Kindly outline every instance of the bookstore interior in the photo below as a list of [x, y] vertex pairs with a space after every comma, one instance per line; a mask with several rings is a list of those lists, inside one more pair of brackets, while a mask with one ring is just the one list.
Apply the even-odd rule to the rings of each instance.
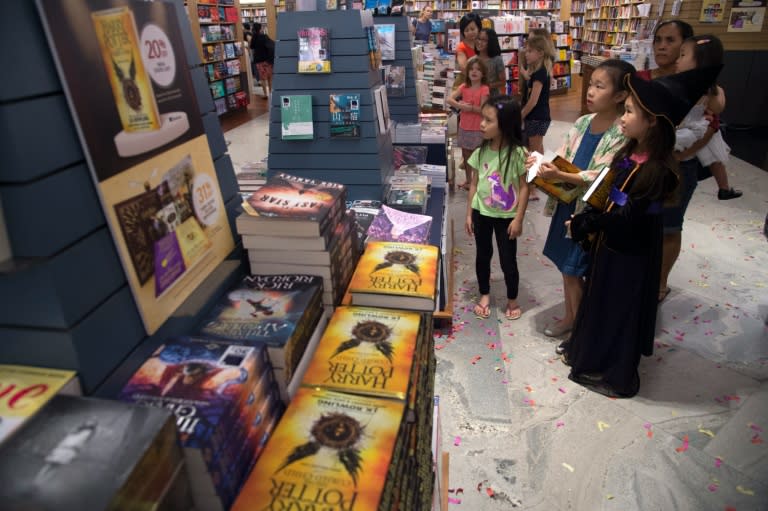
[[[570, 104], [576, 116], [588, 113], [586, 95], [591, 72], [605, 59], [620, 59], [640, 70], [655, 69], [653, 35], [660, 22], [676, 17], [720, 38], [743, 73], [727, 82], [731, 125], [754, 125], [766, 102], [747, 108], [744, 99], [765, 76], [765, 1], [657, 0], [252, 0], [10, 0], [14, 44], [29, 49], [17, 59], [24, 72], [7, 78], [0, 90], [4, 161], [0, 173], [0, 449], [0, 507], [4, 510], [426, 510], [469, 509], [588, 509], [569, 500], [525, 505], [493, 481], [515, 482], [499, 470], [499, 452], [484, 479], [454, 480], [462, 462], [461, 435], [442, 429], [462, 397], [442, 400], [436, 381], [440, 350], [470, 332], [466, 317], [483, 326], [475, 333], [491, 371], [513, 380], [511, 352], [500, 352], [503, 311], [495, 326], [473, 311], [465, 287], [474, 286], [474, 262], [465, 280], [457, 256], [475, 250], [464, 235], [463, 214], [451, 216], [453, 197], [466, 196], [457, 184], [465, 169], [456, 137], [457, 116], [449, 101], [461, 78], [456, 51], [463, 44], [462, 19], [473, 13], [498, 41], [501, 62], [499, 93], [522, 99], [527, 94], [525, 52], [530, 31], [545, 28], [551, 42], [550, 98]], [[652, 509], [766, 509], [768, 455], [760, 437], [768, 422], [766, 406], [747, 428], [761, 454], [749, 454], [764, 473], [737, 486], [735, 507], [656, 507]], [[259, 117], [267, 135], [249, 161], [234, 161], [230, 127]], [[540, 195], [573, 202], [584, 189], [562, 190], [537, 176]], [[703, 476], [710, 495], [739, 478], [711, 470]], [[716, 424], [697, 424], [704, 437], [685, 437], [676, 454], [702, 444]], [[527, 382], [520, 399], [527, 414], [542, 399]], [[555, 398], [577, 389], [550, 375]], [[257, 43], [267, 45], [267, 67], [253, 61]], [[642, 504], [606, 506], [615, 496], [604, 496], [600, 509], [643, 509]], [[425, 10], [431, 11], [427, 32], [414, 39]], [[41, 214], [40, 203], [56, 204], [56, 216]], [[652, 438], [651, 424], [640, 422], [640, 434]], [[561, 477], [575, 474], [564, 456]], [[599, 435], [611, 427], [598, 416]], [[476, 368], [482, 356], [465, 355]], [[520, 239], [517, 251], [533, 249]], [[717, 398], [734, 403], [738, 395]]]

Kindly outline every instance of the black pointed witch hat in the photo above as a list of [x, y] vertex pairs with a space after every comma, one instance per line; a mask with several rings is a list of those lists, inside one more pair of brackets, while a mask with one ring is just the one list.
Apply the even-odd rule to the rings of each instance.
[[648, 81], [633, 74], [625, 76], [625, 82], [643, 109], [651, 114], [668, 122], [675, 128], [680, 124], [691, 109], [715, 82], [723, 66], [719, 65], [707, 67], [698, 68]]

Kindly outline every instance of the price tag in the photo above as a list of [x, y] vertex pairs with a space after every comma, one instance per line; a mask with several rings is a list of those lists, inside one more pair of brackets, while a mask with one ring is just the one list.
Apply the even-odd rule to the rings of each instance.
[[141, 55], [143, 61], [146, 69], [154, 82], [163, 87], [171, 86], [175, 78], [176, 68], [176, 63], [174, 51], [167, 34], [159, 27], [153, 24], [147, 24], [142, 31], [140, 43]]
[[193, 207], [197, 218], [203, 226], [209, 226], [217, 223], [221, 212], [217, 205], [216, 196], [218, 190], [211, 177], [206, 174], [197, 174], [193, 181]]

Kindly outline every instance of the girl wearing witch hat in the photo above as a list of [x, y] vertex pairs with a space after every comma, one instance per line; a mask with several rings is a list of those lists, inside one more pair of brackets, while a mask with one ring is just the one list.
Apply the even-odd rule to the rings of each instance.
[[590, 269], [583, 298], [579, 308], [573, 330], [563, 352], [563, 361], [571, 367], [570, 379], [591, 389], [612, 397], [633, 397], [639, 390], [638, 366], [641, 355], [651, 356], [655, 330], [663, 232], [661, 211], [663, 203], [672, 199], [679, 181], [674, 157], [675, 129], [690, 109], [714, 82], [720, 70], [720, 66], [713, 68], [700, 68], [651, 81], [643, 80], [635, 74], [625, 76], [625, 82], [630, 92], [620, 124], [628, 143], [614, 156], [608, 176], [612, 179], [608, 199], [599, 209], [589, 207], [566, 223], [575, 242], [591, 239]]

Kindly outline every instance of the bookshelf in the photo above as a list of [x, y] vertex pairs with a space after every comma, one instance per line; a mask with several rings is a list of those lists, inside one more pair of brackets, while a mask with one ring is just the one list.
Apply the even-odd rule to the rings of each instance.
[[637, 0], [585, 0], [584, 5], [583, 24], [583, 33], [580, 43], [580, 52], [595, 55], [600, 55], [610, 47], [627, 43], [634, 39], [641, 27], [644, 18], [640, 17], [637, 6], [644, 2]]
[[266, 26], [267, 24], [267, 9], [265, 0], [240, 0], [240, 7], [241, 21], [244, 23], [249, 23], [258, 22]]
[[247, 108], [249, 100], [248, 85], [248, 72], [249, 63], [246, 57], [243, 28], [241, 18], [239, 0], [189, 0], [187, 5], [191, 28], [197, 43], [203, 70], [218, 116], [228, 112]]

